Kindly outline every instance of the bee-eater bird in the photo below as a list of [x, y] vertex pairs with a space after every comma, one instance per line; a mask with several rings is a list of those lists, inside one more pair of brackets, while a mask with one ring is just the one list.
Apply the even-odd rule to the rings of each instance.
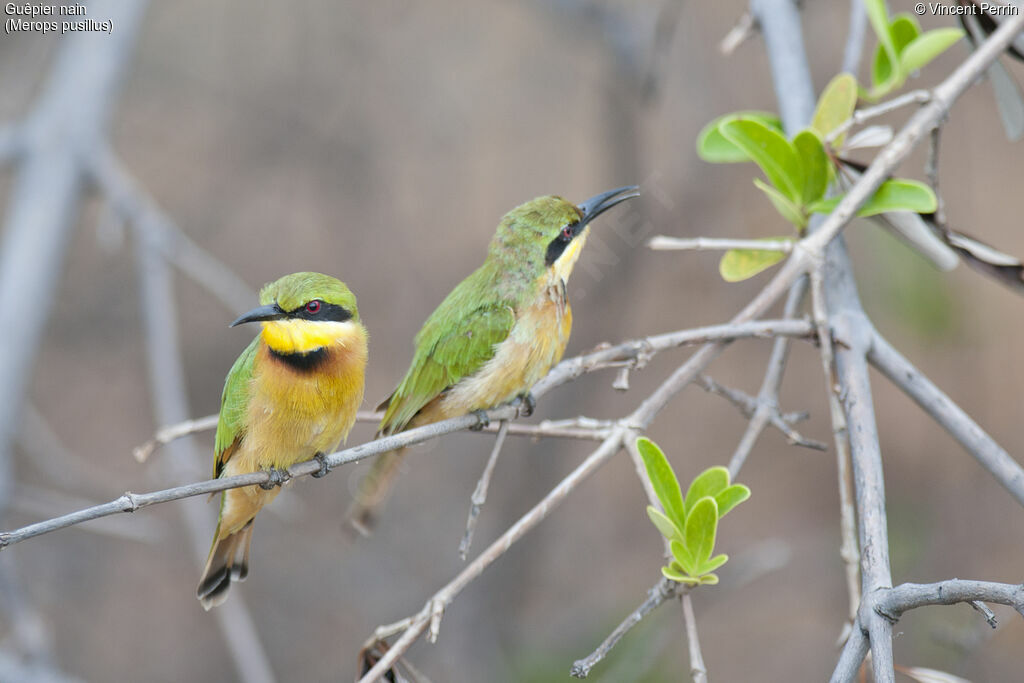
[[[263, 329], [235, 361], [225, 381], [215, 441], [214, 477], [226, 477], [263, 470], [282, 469], [311, 458], [320, 458], [334, 450], [350, 431], [363, 396], [368, 334], [360, 322], [355, 297], [345, 284], [332, 277], [312, 272], [290, 274], [265, 286], [260, 293], [260, 306], [239, 317], [231, 326], [260, 321]], [[214, 539], [196, 594], [205, 610], [223, 603], [232, 582], [244, 580], [248, 574], [250, 544], [255, 514], [277, 496], [280, 488], [255, 486], [230, 489], [222, 494], [219, 519]]]
[[[503, 217], [492, 240], [484, 264], [460, 283], [426, 320], [415, 339], [415, 354], [403, 381], [377, 409], [385, 411], [378, 431], [383, 436], [470, 412], [492, 408], [520, 397], [532, 411], [531, 388], [561, 359], [571, 332], [572, 314], [565, 287], [586, 240], [588, 225], [603, 212], [639, 194], [637, 186], [625, 186], [595, 196], [577, 206], [558, 196], [539, 197], [513, 209]], [[397, 470], [402, 450], [380, 455], [360, 486], [347, 517], [365, 535], [371, 523], [373, 508], [380, 502]]]

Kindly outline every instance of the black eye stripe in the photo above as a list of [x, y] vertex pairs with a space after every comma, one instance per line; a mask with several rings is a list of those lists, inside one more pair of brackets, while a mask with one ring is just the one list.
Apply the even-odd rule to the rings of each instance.
[[289, 318], [301, 319], [319, 321], [326, 321], [343, 322], [352, 319], [352, 315], [350, 311], [339, 305], [322, 302], [318, 311], [314, 313], [310, 313], [305, 307], [305, 305], [287, 313]]

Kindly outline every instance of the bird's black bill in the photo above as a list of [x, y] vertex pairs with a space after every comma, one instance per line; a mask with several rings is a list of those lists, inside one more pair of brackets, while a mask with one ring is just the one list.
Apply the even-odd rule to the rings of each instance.
[[247, 312], [231, 323], [230, 327], [234, 327], [243, 324], [252, 322], [278, 320], [286, 317], [286, 313], [276, 304], [271, 304], [258, 307]]
[[595, 196], [577, 205], [583, 216], [579, 223], [580, 229], [601, 214], [622, 202], [639, 196], [639, 186], [631, 185], [614, 189]]

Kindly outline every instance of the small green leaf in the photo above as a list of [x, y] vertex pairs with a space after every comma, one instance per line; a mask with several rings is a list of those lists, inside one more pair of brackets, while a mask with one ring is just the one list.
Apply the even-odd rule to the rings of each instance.
[[685, 515], [688, 516], [697, 502], [705, 496], [714, 497], [728, 487], [730, 478], [728, 470], [720, 465], [705, 470], [696, 477], [690, 485], [684, 500]]
[[[719, 264], [719, 270], [723, 279], [728, 282], [738, 282], [749, 278], [770, 267], [786, 257], [785, 252], [770, 250], [735, 249], [726, 251]], [[785, 237], [773, 237], [766, 240], [773, 241], [790, 239]]]
[[731, 163], [751, 161], [751, 157], [746, 154], [743, 150], [725, 138], [719, 130], [719, 125], [724, 121], [736, 118], [740, 118], [758, 121], [768, 127], [781, 131], [782, 127], [781, 121], [778, 116], [769, 112], [755, 111], [742, 111], [728, 114], [718, 117], [706, 125], [700, 132], [697, 139], [697, 152], [699, 157], [705, 161], [713, 163]]
[[714, 548], [718, 519], [717, 505], [713, 497], [706, 496], [699, 499], [690, 510], [686, 520], [684, 535], [686, 548], [692, 556], [696, 566], [700, 566], [710, 558]]
[[753, 178], [754, 185], [764, 193], [769, 199], [778, 212], [788, 221], [801, 230], [806, 226], [807, 220], [800, 207], [795, 204], [776, 189], [758, 178]]
[[963, 30], [949, 27], [932, 30], [918, 36], [907, 45], [900, 54], [900, 62], [902, 71], [907, 74], [921, 69], [935, 58], [962, 38], [964, 34]]
[[[840, 73], [831, 80], [824, 90], [818, 102], [811, 126], [822, 138], [826, 136], [851, 117], [855, 108], [857, 99], [857, 82], [855, 77], [848, 73]], [[837, 137], [832, 144], [837, 148], [841, 147], [846, 134]]]
[[890, 27], [890, 31], [897, 54], [901, 54], [907, 46], [915, 40], [921, 34], [920, 25], [917, 20], [913, 15], [906, 13], [899, 13], [893, 17]]
[[715, 574], [711, 573], [700, 577], [700, 578], [696, 583], [699, 585], [717, 585], [719, 582], [719, 577]]
[[656, 494], [662, 504], [669, 519], [675, 522], [677, 527], [683, 529], [684, 511], [681, 489], [677, 478], [662, 450], [650, 440], [645, 438], [639, 438], [636, 444], [638, 450], [644, 462], [647, 473]]
[[682, 539], [682, 532], [670, 518], [653, 506], [647, 505], [647, 511], [648, 515], [652, 522], [666, 539]]
[[888, 55], [891, 63], [896, 61], [898, 54], [893, 42], [888, 15], [884, 0], [864, 0], [864, 6], [870, 22], [879, 41], [879, 50]]
[[920, 27], [917, 21], [912, 15], [902, 13], [894, 17], [889, 27], [889, 32], [892, 50], [880, 43], [875, 55], [875, 59], [872, 66], [873, 89], [871, 94], [872, 98], [876, 99], [901, 86], [905, 81], [910, 72], [902, 68], [901, 54], [907, 46], [913, 42], [920, 34]]
[[[856, 215], [866, 217], [893, 211], [911, 211], [917, 213], [931, 213], [937, 209], [937, 199], [929, 186], [918, 181], [907, 179], [892, 179], [883, 183], [872, 197], [862, 206]], [[828, 198], [812, 205], [809, 209], [816, 213], [831, 213], [842, 198]]]
[[698, 568], [695, 574], [698, 575], [706, 574], [712, 572], [724, 564], [728, 560], [728, 556], [724, 554], [720, 554], [710, 559]]
[[800, 132], [793, 138], [793, 144], [798, 154], [803, 171], [804, 181], [801, 204], [805, 205], [823, 198], [828, 183], [831, 169], [822, 141], [814, 130], [808, 129]]
[[677, 540], [670, 541], [670, 549], [675, 561], [673, 564], [678, 563], [679, 567], [686, 573], [692, 575], [699, 574], [696, 570], [697, 564], [692, 554], [684, 544]]
[[740, 484], [733, 484], [714, 496], [718, 507], [719, 519], [723, 517], [737, 505], [743, 502], [749, 498], [751, 493], [747, 486]]
[[700, 584], [701, 580], [696, 578], [690, 577], [676, 571], [669, 567], [662, 567], [661, 570], [662, 574], [667, 578], [678, 583], [691, 584]]
[[745, 152], [761, 169], [772, 184], [793, 202], [799, 202], [802, 193], [803, 183], [802, 169], [796, 150], [781, 132], [755, 120], [745, 119], [731, 119], [720, 124], [719, 129], [723, 136]]

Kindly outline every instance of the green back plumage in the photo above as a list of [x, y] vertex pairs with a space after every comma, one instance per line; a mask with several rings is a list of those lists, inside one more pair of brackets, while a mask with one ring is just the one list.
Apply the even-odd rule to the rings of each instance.
[[401, 431], [426, 404], [462, 379], [470, 376], [495, 355], [495, 347], [507, 337], [515, 323], [518, 310], [536, 296], [535, 284], [546, 268], [544, 261], [547, 244], [557, 236], [562, 226], [579, 221], [581, 213], [574, 205], [558, 197], [540, 197], [513, 209], [502, 220], [490, 245], [485, 263], [459, 284], [428, 318], [415, 338], [415, 354], [407, 374], [389, 399], [379, 431], [385, 434]]
[[253, 375], [254, 361], [259, 341], [258, 335], [237, 358], [226, 378], [222, 395], [220, 411], [215, 440], [214, 478], [218, 477], [227, 459], [224, 455], [232, 445], [242, 434], [246, 418], [249, 396], [249, 386]]

